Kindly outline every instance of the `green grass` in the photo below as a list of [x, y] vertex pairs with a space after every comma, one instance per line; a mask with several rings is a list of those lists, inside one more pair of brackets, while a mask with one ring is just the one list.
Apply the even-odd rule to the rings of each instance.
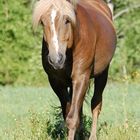
[[[50, 139], [51, 132], [53, 134], [55, 128], [58, 128], [59, 124], [55, 115], [51, 115], [54, 113], [54, 107], [60, 106], [57, 98], [53, 92], [49, 87], [45, 88], [39, 87], [40, 88], [30, 87], [0, 87], [0, 140], [38, 140], [36, 139], [43, 140]], [[98, 136], [99, 140], [139, 140], [140, 138], [140, 95], [139, 97], [140, 89], [140, 84], [131, 84], [127, 85], [122, 83], [118, 84], [119, 83], [109, 83], [104, 93], [104, 98], [102, 111], [99, 119], [98, 130]], [[90, 109], [90, 105], [87, 103], [85, 103], [84, 111], [87, 116], [91, 117]], [[88, 96], [86, 100], [90, 103], [90, 96]]]

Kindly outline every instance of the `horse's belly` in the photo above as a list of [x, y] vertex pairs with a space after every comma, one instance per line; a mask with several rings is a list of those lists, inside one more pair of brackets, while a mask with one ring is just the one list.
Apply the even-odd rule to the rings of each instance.
[[104, 70], [110, 63], [114, 54], [116, 46], [115, 40], [113, 39], [112, 38], [112, 43], [107, 45], [108, 44], [101, 45], [103, 46], [97, 46], [96, 48], [95, 55], [94, 68], [94, 72], [93, 70], [94, 75], [98, 75], [99, 74], [103, 71], [104, 71]]

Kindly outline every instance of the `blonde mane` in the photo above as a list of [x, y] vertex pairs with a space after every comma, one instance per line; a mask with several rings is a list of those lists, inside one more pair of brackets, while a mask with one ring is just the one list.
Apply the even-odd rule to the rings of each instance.
[[59, 11], [61, 16], [65, 15], [69, 16], [73, 24], [77, 23], [76, 22], [75, 14], [74, 9], [74, 5], [76, 0], [70, 0], [70, 2], [69, 2], [66, 0], [40, 0], [36, 2], [35, 5], [33, 13], [33, 27], [34, 29], [37, 28], [38, 24], [40, 23], [41, 17], [41, 16], [47, 12], [49, 12], [50, 8], [53, 7], [58, 11]]

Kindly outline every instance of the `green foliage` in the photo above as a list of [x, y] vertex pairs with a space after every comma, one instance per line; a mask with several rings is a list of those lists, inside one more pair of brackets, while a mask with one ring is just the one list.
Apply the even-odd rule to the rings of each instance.
[[[32, 1], [28, 0], [22, 0], [16, 1], [12, 0], [8, 1], [2, 0], [0, 2], [0, 18], [1, 16], [0, 23], [0, 75], [0, 84], [4, 85], [7, 84], [23, 84], [27, 85], [36, 84], [41, 84], [41, 82], [45, 81], [45, 77], [42, 69], [40, 56], [41, 52], [41, 38], [39, 33], [38, 37], [39, 39], [35, 38], [33, 34], [32, 25], [32, 9], [31, 5]], [[40, 40], [40, 44], [39, 44], [36, 40]]]
[[65, 140], [67, 134], [67, 130], [65, 124], [62, 114], [61, 108], [52, 107], [53, 111], [52, 112], [52, 116], [53, 116], [51, 120], [47, 129], [47, 132], [49, 136], [50, 136], [52, 140], [61, 139]]
[[50, 134], [49, 136], [47, 132], [49, 128], [50, 131], [50, 120], [47, 113], [44, 112], [40, 114], [35, 113], [37, 112], [30, 111], [30, 120], [29, 118], [30, 126], [31, 133], [30, 135], [30, 139], [36, 140], [40, 139], [38, 140], [43, 140], [48, 139], [46, 140], [50, 139]]
[[[7, 137], [12, 140], [25, 140], [23, 139], [30, 140], [66, 140], [67, 138], [67, 131], [62, 118], [58, 112], [56, 110], [55, 115], [58, 117], [53, 117], [54, 114], [51, 114], [47, 112], [38, 113], [33, 111], [30, 111], [29, 123], [28, 129], [24, 127], [26, 126], [18, 120], [16, 122], [16, 128], [14, 128], [12, 134], [10, 135], [6, 134], [4, 134], [9, 136]], [[136, 122], [131, 122], [131, 120], [130, 120], [125, 123], [115, 125], [110, 123], [104, 122], [100, 123], [98, 128], [97, 133], [98, 140], [131, 140], [131, 139], [135, 140], [139, 140], [139, 124]], [[88, 116], [84, 116], [84, 126], [85, 124], [84, 134], [86, 137], [87, 139], [90, 135], [90, 129], [87, 128], [91, 128], [91, 118]], [[55, 111], [54, 107], [53, 110]], [[4, 136], [3, 137], [0, 138], [4, 138]], [[63, 122], [63, 126], [62, 124]]]
[[[41, 47], [42, 29], [39, 29], [35, 36], [32, 29], [32, 7], [34, 0], [21, 0], [17, 1], [11, 0], [1, 0], [0, 3], [0, 84], [3, 85], [9, 84], [22, 85], [46, 85], [46, 76], [41, 64]], [[140, 8], [132, 8], [135, 5], [139, 5], [139, 0], [124, 0], [126, 1], [118, 0], [113, 0], [115, 5], [115, 9], [114, 13], [117, 14], [122, 10], [127, 8], [131, 8], [129, 12], [124, 13], [122, 16], [118, 17], [115, 21], [115, 25], [117, 30], [118, 37], [118, 42], [116, 52], [110, 72], [110, 78], [115, 79], [122, 76], [124, 67], [126, 68], [128, 74], [132, 79], [139, 78], [140, 76], [140, 44]]]
[[108, 124], [105, 122], [101, 124], [100, 125], [99, 129], [98, 130], [98, 136], [97, 136], [99, 140], [139, 140], [139, 125], [133, 122], [129, 121], [128, 122], [121, 125], [115, 126], [114, 126], [110, 124]]
[[[118, 0], [114, 0], [115, 8], [115, 15], [119, 13], [119, 12], [127, 9], [128, 11], [123, 14], [116, 19], [115, 18], [115, 23], [118, 37], [118, 41], [117, 46], [115, 57], [114, 56], [112, 67], [110, 73], [112, 78], [114, 77], [116, 78], [124, 76], [124, 69], [125, 67], [126, 74], [132, 79], [139, 79], [140, 77], [140, 54], [139, 56], [140, 50], [140, 9], [140, 5], [139, 0], [133, 0], [135, 1], [129, 0], [122, 1]], [[137, 5], [137, 9], [136, 7]]]
[[[34, 121], [35, 122], [31, 121], [33, 127], [31, 127], [32, 135], [32, 139], [37, 139], [46, 140], [44, 139], [51, 140], [66, 140], [67, 132], [66, 128], [63, 121], [62, 114], [61, 116], [59, 110], [53, 108], [54, 111], [53, 114], [48, 114], [44, 116], [44, 113], [40, 114], [35, 113], [31, 114], [31, 117]], [[97, 132], [97, 136], [99, 140], [131, 140], [131, 139], [135, 140], [139, 140], [139, 127], [138, 123], [134, 122], [131, 122], [131, 120], [128, 121], [122, 124], [118, 124], [114, 126], [113, 124], [105, 122], [100, 123]], [[84, 116], [83, 121], [84, 119], [84, 134], [87, 139], [90, 135], [91, 125], [92, 121], [90, 117], [88, 116]], [[56, 115], [55, 116], [53, 119], [48, 119], [49, 115], [52, 116]]]

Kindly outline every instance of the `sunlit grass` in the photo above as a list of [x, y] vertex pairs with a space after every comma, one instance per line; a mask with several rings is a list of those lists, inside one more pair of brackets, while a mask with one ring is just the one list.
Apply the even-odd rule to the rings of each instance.
[[[45, 88], [23, 87], [0, 87], [0, 139], [5, 140], [38, 140], [36, 139], [43, 140], [51, 140], [51, 134], [58, 135], [53, 139], [56, 140], [56, 137], [60, 137], [59, 135], [61, 130], [62, 135], [65, 134], [61, 128], [64, 128], [61, 117], [57, 118], [54, 114], [55, 108], [53, 108], [60, 105], [57, 98], [53, 92], [50, 88]], [[123, 83], [109, 83], [104, 93], [104, 98], [102, 111], [99, 119], [98, 128], [98, 136], [99, 140], [139, 140], [140, 136], [140, 109], [139, 111], [140, 103], [140, 96], [139, 98], [140, 84], [129, 84], [128, 88], [128, 92], [125, 100], [125, 104], [126, 114], [124, 114], [123, 99], [123, 95], [125, 91]], [[90, 126], [89, 126], [91, 119], [90, 109], [89, 105], [85, 103], [85, 107], [84, 111], [87, 116], [86, 127], [89, 131]], [[87, 97], [88, 102], [90, 102], [90, 97]]]

